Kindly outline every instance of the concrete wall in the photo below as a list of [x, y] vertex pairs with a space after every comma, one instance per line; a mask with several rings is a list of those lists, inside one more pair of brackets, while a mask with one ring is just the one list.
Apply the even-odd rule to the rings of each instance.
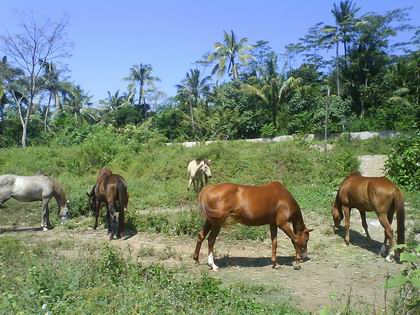
[[[364, 140], [370, 139], [375, 137], [384, 138], [391, 138], [399, 135], [399, 132], [393, 131], [388, 130], [386, 131], [372, 132], [368, 131], [360, 132], [354, 132], [338, 134], [330, 134], [327, 139], [334, 139], [338, 138], [342, 135], [349, 136], [351, 140], [357, 139]], [[289, 141], [293, 139], [294, 135], [285, 135], [283, 136], [278, 136], [270, 139], [268, 138], [260, 138], [237, 140], [231, 140], [234, 141], [259, 142], [284, 142]], [[198, 145], [206, 145], [217, 141], [208, 141], [202, 142], [190, 141], [192, 142], [172, 143], [167, 143], [166, 145], [180, 144], [181, 145], [188, 148]], [[322, 135], [309, 134], [305, 136], [308, 140], [312, 140], [316, 139], [319, 140], [324, 139]]]

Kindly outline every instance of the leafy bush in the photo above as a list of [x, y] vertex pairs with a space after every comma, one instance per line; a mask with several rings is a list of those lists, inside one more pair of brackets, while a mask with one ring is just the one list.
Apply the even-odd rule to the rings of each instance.
[[272, 122], [267, 124], [266, 124], [261, 127], [260, 131], [263, 138], [272, 138], [276, 135], [277, 131], [275, 127]]
[[388, 159], [385, 165], [387, 175], [388, 175], [399, 185], [413, 191], [420, 190], [420, 132], [410, 135], [402, 136], [397, 139], [394, 144], [390, 154], [388, 155]]
[[420, 252], [420, 244], [415, 247], [407, 246], [404, 244], [395, 246], [398, 248], [406, 248], [405, 252], [401, 253], [400, 257], [400, 261], [405, 264], [405, 268], [400, 275], [393, 276], [388, 279], [385, 284], [385, 289], [394, 288], [399, 288], [399, 293], [393, 302], [393, 308], [395, 313], [406, 315], [415, 314], [420, 304], [420, 299], [417, 293], [420, 288], [420, 270], [418, 267], [420, 260], [419, 256]]

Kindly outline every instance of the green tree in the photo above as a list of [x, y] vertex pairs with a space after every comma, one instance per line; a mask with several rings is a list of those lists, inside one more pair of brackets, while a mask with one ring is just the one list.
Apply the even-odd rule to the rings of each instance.
[[56, 23], [49, 21], [42, 23], [37, 23], [32, 15], [26, 16], [19, 14], [17, 15], [22, 32], [18, 34], [12, 35], [8, 33], [0, 36], [0, 50], [11, 59], [13, 63], [23, 71], [26, 77], [26, 89], [21, 88], [19, 92], [25, 92], [26, 103], [18, 103], [19, 114], [22, 127], [22, 137], [21, 139], [22, 147], [26, 147], [28, 127], [31, 116], [35, 109], [36, 99], [44, 89], [43, 82], [40, 78], [42, 70], [47, 62], [60, 60], [70, 55], [68, 53], [69, 44], [66, 39], [66, 30], [67, 24], [64, 19]]
[[88, 108], [91, 104], [92, 97], [85, 92], [80, 85], [75, 85], [77, 86], [73, 86], [70, 92], [66, 97], [64, 101], [64, 110], [73, 116], [75, 120], [78, 125], [82, 124], [83, 121], [90, 122], [90, 123], [95, 122], [97, 118], [94, 112]]
[[238, 66], [238, 61], [245, 64], [252, 59], [252, 55], [249, 54], [249, 51], [252, 50], [252, 46], [247, 45], [247, 38], [242, 38], [238, 41], [236, 36], [232, 30], [231, 30], [230, 34], [224, 31], [224, 38], [223, 42], [216, 42], [214, 45], [214, 52], [209, 54], [206, 60], [211, 63], [216, 62], [212, 70], [212, 75], [216, 74], [220, 78], [224, 76], [226, 72], [235, 80], [239, 79]]
[[275, 128], [277, 128], [277, 118], [279, 109], [283, 110], [284, 105], [289, 98], [294, 88], [299, 85], [301, 79], [292, 76], [285, 80], [283, 76], [278, 73], [278, 58], [276, 55], [272, 55], [270, 59], [267, 60], [265, 68], [263, 72], [263, 77], [260, 84], [243, 84], [243, 91], [257, 95], [267, 106], [271, 108], [272, 118], [272, 122]]
[[176, 85], [180, 97], [188, 104], [190, 116], [191, 127], [191, 131], [193, 136], [195, 135], [195, 129], [193, 108], [197, 106], [201, 97], [207, 95], [212, 85], [209, 82], [211, 78], [208, 76], [203, 77], [198, 69], [190, 69], [190, 72], [187, 73], [185, 78], [181, 82], [181, 84]]
[[356, 4], [350, 0], [340, 1], [340, 5], [334, 4], [333, 8], [330, 12], [334, 15], [336, 26], [328, 25], [324, 26], [321, 30], [326, 34], [322, 39], [324, 41], [328, 41], [331, 46], [335, 46], [335, 51], [336, 55], [335, 59], [336, 75], [336, 79], [337, 95], [340, 96], [340, 81], [339, 58], [339, 45], [342, 41], [344, 49], [345, 61], [347, 63], [347, 45], [351, 38], [351, 33], [353, 29], [356, 22], [356, 13], [361, 9], [356, 7]]
[[138, 105], [141, 109], [142, 114], [144, 119], [147, 118], [148, 105], [145, 98], [146, 92], [146, 87], [154, 87], [155, 83], [160, 81], [159, 78], [152, 75], [153, 69], [150, 64], [145, 64], [141, 63], [138, 65], [134, 65], [130, 70], [130, 76], [126, 79], [134, 83], [139, 83], [139, 94]]

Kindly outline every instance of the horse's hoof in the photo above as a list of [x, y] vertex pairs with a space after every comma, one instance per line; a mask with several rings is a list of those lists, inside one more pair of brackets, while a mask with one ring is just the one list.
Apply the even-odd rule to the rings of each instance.
[[42, 230], [44, 231], [48, 231], [48, 228], [47, 227], [43, 227]]
[[215, 265], [213, 265], [209, 267], [212, 269], [210, 270], [214, 271], [218, 271], [219, 267]]
[[385, 257], [385, 260], [388, 262], [394, 262], [394, 258], [390, 255], [389, 255]]
[[301, 265], [299, 264], [294, 264], [293, 267], [294, 270], [301, 270]]

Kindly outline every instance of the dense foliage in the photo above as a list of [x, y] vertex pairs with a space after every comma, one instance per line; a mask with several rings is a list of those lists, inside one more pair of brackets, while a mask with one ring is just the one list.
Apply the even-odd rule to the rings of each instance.
[[413, 191], [420, 191], [420, 132], [415, 133], [417, 134], [408, 135], [401, 137], [396, 141], [388, 158], [386, 165], [387, 174], [399, 185], [403, 186]]
[[[109, 125], [119, 129], [132, 128], [139, 125], [167, 141], [235, 139], [276, 136], [281, 134], [335, 132], [391, 129], [409, 131], [420, 127], [419, 84], [420, 77], [419, 30], [408, 24], [408, 9], [397, 9], [381, 15], [373, 12], [362, 14], [356, 3], [346, 0], [334, 5], [332, 12], [333, 23], [317, 23], [294, 44], [287, 45], [285, 55], [272, 50], [267, 41], [260, 40], [250, 45], [247, 38], [240, 38], [233, 31], [224, 32], [223, 41], [214, 43], [214, 49], [196, 63], [197, 68], [189, 70], [177, 86], [177, 95], [168, 98], [157, 86], [160, 79], [153, 75], [153, 66], [141, 62], [130, 68], [126, 79], [128, 83], [126, 91], [108, 92], [108, 97], [94, 104], [91, 96], [79, 85], [71, 82], [65, 67], [60, 66], [68, 51], [65, 39], [66, 23], [46, 24], [45, 34], [53, 34], [57, 27], [61, 35], [53, 39], [59, 43], [55, 47], [61, 62], [49, 62], [48, 53], [40, 64], [34, 64], [40, 72], [29, 73], [18, 64], [20, 53], [25, 47], [19, 47], [18, 39], [30, 37], [35, 22], [30, 19], [21, 21], [25, 27], [19, 35], [0, 34], [0, 49], [6, 55], [0, 63], [0, 147], [56, 143], [66, 145], [82, 141], [91, 131], [93, 125]], [[412, 38], [404, 42], [395, 41], [395, 37], [403, 32], [411, 34]], [[202, 69], [211, 66], [213, 76], [205, 76]], [[12, 40], [17, 42], [16, 50], [8, 49]], [[300, 64], [293, 66], [292, 60], [300, 60]]]

